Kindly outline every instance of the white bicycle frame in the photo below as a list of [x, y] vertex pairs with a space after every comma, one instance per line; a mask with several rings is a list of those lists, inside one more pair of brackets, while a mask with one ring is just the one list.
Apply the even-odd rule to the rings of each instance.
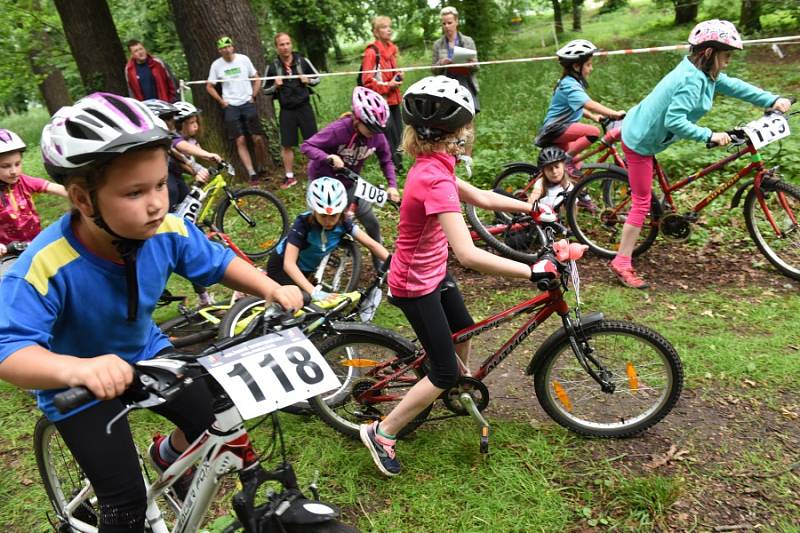
[[[241, 416], [234, 406], [215, 414], [215, 420], [210, 429], [201, 434], [178, 459], [150, 485], [143, 469], [143, 476], [147, 492], [146, 522], [153, 533], [194, 533], [198, 531], [219, 488], [222, 476], [245, 469], [245, 458], [251, 451], [251, 444]], [[97, 528], [72, 516], [83, 502], [93, 498], [92, 487], [87, 483], [81, 491], [63, 507], [68, 511], [65, 519], [72, 528], [83, 533], [97, 533]], [[181, 507], [164, 493], [195, 464], [196, 470], [191, 486]], [[176, 514], [176, 523], [171, 531], [167, 525], [156, 500], [164, 495]]]

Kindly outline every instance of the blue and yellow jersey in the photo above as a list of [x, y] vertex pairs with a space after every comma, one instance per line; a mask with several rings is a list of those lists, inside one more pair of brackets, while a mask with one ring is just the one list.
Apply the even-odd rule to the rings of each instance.
[[[84, 247], [73, 232], [69, 213], [38, 235], [0, 282], [0, 363], [19, 350], [31, 345], [38, 345], [57, 354], [90, 357], [112, 353], [131, 363], [150, 358], [171, 344], [154, 323], [151, 316], [172, 272], [204, 286], [212, 285], [221, 279], [234, 254], [220, 245], [209, 241], [197, 227], [176, 216], [168, 215], [155, 235], [144, 243], [137, 256], [137, 272], [139, 291], [139, 307], [135, 322], [127, 322], [127, 287], [123, 265], [98, 257]], [[39, 406], [50, 420], [60, 420], [87, 407], [62, 415], [52, 406], [52, 398], [58, 390], [38, 391]]]

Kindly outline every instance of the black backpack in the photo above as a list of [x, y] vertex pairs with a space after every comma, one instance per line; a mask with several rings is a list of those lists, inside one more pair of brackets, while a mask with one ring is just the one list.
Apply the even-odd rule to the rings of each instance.
[[[375, 69], [378, 70], [380, 69], [380, 56], [378, 48], [373, 44], [371, 44], [366, 47], [371, 48], [375, 51], [376, 56], [376, 60]], [[361, 72], [360, 71], [356, 78], [356, 83], [359, 87], [364, 85]], [[365, 70], [364, 64], [362, 60], [361, 69], [359, 70]]]

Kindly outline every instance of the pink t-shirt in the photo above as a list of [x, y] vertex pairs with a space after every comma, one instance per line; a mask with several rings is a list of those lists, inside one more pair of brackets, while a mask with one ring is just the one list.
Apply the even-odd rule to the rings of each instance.
[[439, 213], [456, 212], [460, 213], [461, 209], [454, 171], [455, 157], [444, 153], [420, 155], [409, 171], [403, 194], [398, 232], [388, 282], [392, 296], [408, 298], [423, 296], [434, 291], [445, 276], [448, 253], [448, 242], [437, 217]]
[[0, 191], [0, 243], [5, 244], [15, 241], [31, 241], [41, 230], [40, 218], [35, 209], [32, 197], [34, 193], [45, 192], [49, 182], [43, 179], [32, 177], [25, 175], [20, 175], [19, 181], [12, 186]]

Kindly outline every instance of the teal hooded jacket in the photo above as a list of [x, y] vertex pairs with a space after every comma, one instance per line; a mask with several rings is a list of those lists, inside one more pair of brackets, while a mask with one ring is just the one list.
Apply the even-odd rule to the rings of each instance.
[[715, 81], [695, 66], [686, 56], [673, 70], [662, 79], [648, 96], [628, 112], [622, 125], [622, 140], [628, 148], [641, 155], [655, 155], [679, 139], [684, 139], [705, 142], [711, 138], [712, 130], [706, 127], [697, 126], [696, 122], [711, 109], [715, 92], [734, 97], [764, 108], [771, 107], [779, 97], [736, 78], [720, 73]]

